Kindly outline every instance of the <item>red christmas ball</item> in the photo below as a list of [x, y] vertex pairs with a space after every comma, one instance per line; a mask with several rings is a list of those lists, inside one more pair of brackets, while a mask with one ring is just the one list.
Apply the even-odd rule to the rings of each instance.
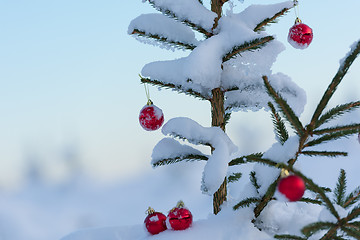
[[190, 227], [192, 223], [193, 219], [191, 212], [186, 208], [185, 208], [183, 203], [181, 202], [179, 202], [177, 206], [170, 211], [167, 217], [167, 221], [171, 228], [171, 229], [176, 230], [184, 230]]
[[300, 49], [304, 49], [308, 47], [312, 41], [313, 37], [313, 32], [311, 28], [305, 24], [301, 23], [301, 21], [297, 19], [294, 25], [290, 28], [288, 36], [288, 42], [295, 48]]
[[164, 121], [164, 116], [162, 110], [156, 106], [151, 103], [146, 105], [141, 109], [139, 116], [139, 120], [140, 124], [145, 130], [149, 131], [153, 131], [159, 129], [162, 125]]
[[152, 208], [149, 208], [148, 211], [148, 216], [144, 219], [145, 226], [147, 230], [150, 234], [154, 235], [166, 230], [167, 229], [166, 222], [166, 216], [163, 214], [159, 212], [155, 212]]
[[290, 201], [297, 201], [301, 199], [305, 191], [305, 184], [302, 178], [298, 176], [294, 175], [290, 175], [281, 179], [280, 180], [278, 186], [278, 191], [284, 195]]

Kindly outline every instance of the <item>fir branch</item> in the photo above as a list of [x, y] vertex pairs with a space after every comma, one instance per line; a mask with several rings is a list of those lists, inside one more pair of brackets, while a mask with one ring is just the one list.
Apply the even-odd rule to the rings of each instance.
[[226, 112], [224, 118], [225, 125], [227, 125], [229, 123], [231, 116], [231, 112]]
[[339, 105], [329, 110], [320, 117], [318, 121], [316, 121], [315, 128], [315, 129], [322, 125], [323, 124], [328, 122], [346, 113], [356, 109], [356, 108], [360, 107], [360, 101], [355, 101], [357, 102], [352, 102], [344, 104]]
[[264, 83], [268, 93], [275, 101], [280, 109], [280, 110], [284, 115], [291, 125], [295, 130], [297, 134], [297, 135], [302, 136], [304, 135], [305, 131], [299, 119], [295, 114], [291, 108], [287, 103], [273, 88], [270, 84], [268, 80], [267, 76], [263, 76]]
[[248, 207], [252, 204], [256, 203], [260, 201], [260, 199], [255, 197], [249, 197], [251, 198], [247, 198], [243, 200], [234, 206], [233, 209], [236, 210], [240, 208]]
[[289, 8], [284, 8], [273, 16], [269, 18], [264, 19], [264, 20], [257, 25], [254, 29], [255, 32], [259, 31], [263, 31], [266, 25], [270, 24], [271, 23], [275, 23], [277, 18], [286, 14], [289, 10]]
[[355, 59], [360, 52], [360, 41], [358, 41], [354, 46], [354, 47], [348, 54], [339, 68], [338, 71], [334, 77], [332, 81], [325, 92], [316, 109], [312, 117], [311, 121], [309, 125], [311, 130], [315, 128], [315, 126], [319, 126], [319, 125], [318, 121], [320, 116], [327, 105], [330, 99], [333, 95], [337, 88], [337, 87], [340, 83]]
[[178, 132], [170, 132], [167, 134], [173, 137], [173, 138], [177, 138], [182, 140], [186, 140], [190, 143], [197, 145], [201, 145], [208, 146], [212, 149], [216, 149], [210, 144], [212, 143], [206, 142], [204, 142], [197, 139], [193, 139], [187, 138], [186, 137], [182, 135], [177, 133]]
[[258, 189], [259, 190], [261, 186], [259, 185], [256, 177], [256, 173], [255, 171], [251, 171], [250, 174], [250, 180], [253, 185], [255, 188], [258, 194], [259, 193]]
[[156, 34], [153, 34], [147, 33], [138, 29], [134, 29], [132, 33], [131, 34], [151, 39], [153, 39], [159, 42], [168, 44], [173, 46], [179, 49], [183, 49], [192, 50], [197, 46], [191, 44], [177, 41], [169, 40], [168, 38], [160, 36]]
[[347, 235], [352, 237], [356, 239], [360, 239], [360, 232], [359, 230], [348, 227], [342, 227], [341, 230], [347, 234]]
[[304, 197], [299, 200], [299, 201], [307, 203], [317, 204], [318, 205], [322, 205], [322, 201], [314, 199], [308, 198], [304, 198]]
[[184, 90], [181, 85], [177, 85], [170, 83], [165, 83], [158, 80], [151, 79], [149, 78], [145, 78], [140, 76], [142, 84], [143, 83], [147, 83], [161, 88], [170, 89], [174, 90], [180, 93], [183, 93], [202, 100], [209, 100], [210, 98], [210, 96], [208, 95], [204, 95], [191, 89]]
[[233, 173], [232, 175], [228, 176], [228, 182], [230, 183], [238, 181], [241, 177], [243, 175], [239, 172], [237, 173]]
[[358, 201], [360, 200], [360, 187], [358, 187], [348, 195], [345, 200], [343, 206], [344, 208], [348, 208], [350, 207]]
[[270, 107], [271, 112], [271, 116], [273, 124], [275, 129], [276, 135], [279, 141], [282, 145], [288, 140], [289, 136], [288, 132], [285, 126], [285, 124], [280, 115], [276, 112], [275, 108], [271, 102], [268, 102], [268, 106]]
[[351, 210], [351, 211], [345, 219], [348, 221], [350, 221], [360, 216], [360, 205], [356, 207]]
[[151, 4], [154, 8], [162, 13], [167, 16], [181, 22], [195, 30], [203, 34], [204, 34], [205, 37], [209, 37], [213, 34], [207, 31], [202, 27], [194, 23], [193, 23], [187, 19], [181, 19], [172, 11], [168, 9], [160, 8], [162, 7], [157, 6], [153, 0], [149, 0], [150, 6]]
[[172, 164], [184, 161], [188, 162], [191, 161], [197, 161], [208, 160], [208, 157], [203, 155], [198, 155], [190, 154], [188, 155], [180, 156], [172, 158], [163, 159], [158, 161], [151, 166], [155, 167]]
[[321, 137], [308, 142], [304, 145], [304, 148], [307, 147], [313, 146], [330, 141], [339, 139], [341, 138], [350, 136], [350, 135], [358, 133], [358, 130], [356, 129], [353, 129], [349, 130], [345, 130], [328, 134], [324, 135]]
[[303, 151], [299, 153], [301, 154], [311, 156], [320, 156], [331, 157], [348, 156], [348, 153], [346, 152], [330, 151]]
[[359, 232], [360, 230], [360, 221], [356, 221], [354, 222], [350, 222], [345, 225], [352, 228], [358, 229]]
[[255, 153], [253, 154], [249, 154], [251, 155], [244, 156], [234, 159], [229, 162], [229, 166], [240, 165], [246, 163], [246, 160], [250, 157], [257, 157], [261, 158], [263, 154], [264, 153]]
[[332, 222], [316, 222], [308, 225], [301, 229], [301, 231], [305, 236], [309, 237], [315, 233], [321, 230], [330, 229], [328, 228], [336, 227], [336, 224]]
[[288, 240], [307, 240], [307, 238], [305, 238], [293, 235], [283, 234], [285, 235], [276, 235], [273, 237], [277, 239]]
[[319, 135], [331, 133], [343, 131], [353, 130], [359, 132], [360, 130], [360, 124], [349, 124], [351, 125], [339, 126], [329, 128], [321, 129], [313, 131], [314, 136], [315, 135]]
[[273, 197], [276, 190], [277, 185], [279, 178], [277, 178], [268, 188], [266, 192], [257, 205], [254, 210], [254, 214], [255, 218], [259, 217], [262, 210], [266, 207], [268, 203], [272, 198]]
[[341, 169], [340, 172], [336, 186], [334, 190], [335, 203], [339, 205], [339, 206], [343, 206], [345, 202], [346, 186], [346, 174], [344, 169]]
[[263, 47], [269, 42], [275, 39], [274, 38], [273, 36], [268, 36], [266, 37], [255, 39], [251, 41], [243, 43], [242, 45], [236, 46], [228, 53], [224, 55], [222, 61], [225, 62], [235, 57], [242, 52], [255, 50]]

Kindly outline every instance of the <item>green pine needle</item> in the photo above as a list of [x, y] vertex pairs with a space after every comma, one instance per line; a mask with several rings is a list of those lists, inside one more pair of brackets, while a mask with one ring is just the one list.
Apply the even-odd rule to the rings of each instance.
[[350, 136], [351, 135], [359, 133], [357, 129], [350, 129], [348, 130], [344, 130], [324, 135], [321, 137], [310, 141], [305, 144], [304, 147], [308, 147], [318, 145], [329, 141], [336, 140], [341, 138]]
[[258, 193], [259, 193], [258, 190], [259, 190], [261, 186], [259, 185], [256, 177], [256, 173], [255, 171], [251, 171], [250, 174], [250, 180], [253, 185], [255, 188], [257, 192]]
[[316, 121], [315, 128], [317, 128], [323, 124], [328, 122], [331, 120], [335, 119], [340, 116], [341, 116], [346, 113], [350, 112], [355, 109], [360, 107], [360, 101], [355, 101], [357, 102], [352, 102], [344, 104], [339, 105], [329, 110], [320, 117], [318, 121]]
[[347, 234], [347, 235], [352, 237], [356, 239], [360, 239], [360, 231], [357, 229], [352, 228], [348, 227], [342, 227], [341, 230]]
[[196, 155], [190, 154], [188, 155], [180, 156], [172, 158], [163, 159], [158, 161], [154, 164], [153, 163], [153, 167], [155, 167], [172, 164], [184, 161], [188, 162], [191, 161], [199, 161], [208, 160], [208, 157], [207, 157], [203, 155]]
[[346, 218], [349, 221], [353, 220], [354, 219], [355, 219], [360, 216], [360, 205], [352, 209]]
[[322, 201], [314, 199], [308, 198], [301, 198], [299, 201], [307, 203], [315, 204], [320, 205], [322, 205]]
[[344, 131], [352, 130], [360, 132], [360, 124], [351, 124], [349, 125], [341, 126], [337, 126], [329, 128], [321, 129], [313, 131], [314, 136], [315, 135], [319, 135]]
[[150, 5], [165, 15], [176, 20], [181, 22], [195, 30], [203, 34], [204, 34], [205, 37], [209, 37], [213, 34], [210, 33], [200, 26], [193, 23], [188, 20], [179, 20], [182, 18], [180, 18], [173, 12], [168, 9], [160, 8], [162, 7], [157, 6], [153, 0], [149, 0]]
[[138, 36], [147, 38], [152, 39], [158, 42], [168, 44], [178, 49], [182, 49], [193, 50], [196, 46], [191, 44], [182, 42], [169, 40], [168, 38], [154, 34], [149, 34], [145, 32], [138, 29], [133, 29], [135, 30], [131, 33]]
[[229, 176], [228, 177], [228, 182], [230, 183], [235, 182], [239, 180], [241, 178], [242, 174], [238, 172], [239, 173], [234, 173]]
[[299, 119], [288, 104], [287, 103], [273, 88], [270, 84], [268, 80], [267, 76], [263, 76], [264, 83], [268, 93], [275, 101], [278, 106], [280, 110], [284, 115], [287, 120], [294, 129], [296, 131], [297, 135], [301, 137], [305, 134], [305, 131], [303, 126]]
[[350, 207], [358, 201], [360, 200], [360, 186], [358, 187], [348, 195], [344, 201], [344, 205], [343, 206], [344, 208], [348, 208]]
[[315, 233], [321, 230], [329, 229], [336, 226], [336, 224], [332, 222], [317, 222], [310, 224], [301, 229], [301, 231], [305, 236], [309, 237]]
[[274, 238], [284, 240], [307, 240], [307, 238], [305, 238], [298, 236], [285, 234], [283, 235], [275, 235]]
[[277, 138], [282, 145], [288, 140], [289, 136], [288, 132], [285, 126], [285, 124], [283, 120], [280, 115], [276, 112], [276, 110], [274, 106], [271, 102], [268, 102], [268, 105], [271, 111], [271, 116]]
[[233, 209], [236, 210], [240, 208], [248, 207], [252, 204], [259, 202], [260, 200], [259, 198], [251, 197], [252, 198], [247, 198], [243, 200], [234, 206]]
[[256, 153], [252, 154], [244, 156], [234, 159], [229, 162], [229, 166], [231, 166], [245, 164], [248, 158], [252, 157], [256, 157], [261, 158], [263, 154], [264, 153]]
[[210, 91], [208, 95], [204, 95], [191, 89], [184, 90], [181, 85], [176, 85], [174, 84], [161, 82], [161, 81], [148, 78], [143, 78], [145, 77], [140, 76], [142, 84], [143, 83], [147, 83], [151, 85], [166, 89], [171, 89], [180, 93], [183, 93], [199, 99], [202, 100], [208, 100], [211, 98], [210, 93]]
[[250, 51], [258, 49], [263, 47], [269, 42], [275, 39], [274, 38], [273, 36], [268, 36], [266, 37], [260, 38], [247, 42], [243, 43], [242, 45], [236, 46], [228, 53], [224, 55], [223, 60], [223, 62], [225, 62], [235, 57], [241, 53], [246, 51]]
[[288, 8], [284, 8], [273, 16], [269, 18], [264, 19], [264, 20], [257, 25], [254, 29], [255, 32], [259, 31], [263, 31], [266, 25], [270, 24], [271, 23], [275, 23], [277, 18], [284, 15], [285, 14], [290, 10]]
[[346, 173], [344, 169], [341, 169], [340, 172], [336, 186], [334, 190], [335, 203], [340, 206], [343, 206], [345, 202], [346, 187]]
[[360, 52], [360, 39], [358, 42], [354, 44], [354, 46], [348, 54], [340, 66], [337, 72], [332, 81], [325, 92], [316, 109], [312, 117], [311, 121], [309, 125], [311, 129], [315, 129], [315, 126], [320, 126], [319, 118], [331, 98], [345, 75], [352, 64]]
[[318, 156], [333, 157], [346, 156], [349, 154], [345, 152], [331, 151], [303, 151], [299, 154], [301, 154], [309, 156]]

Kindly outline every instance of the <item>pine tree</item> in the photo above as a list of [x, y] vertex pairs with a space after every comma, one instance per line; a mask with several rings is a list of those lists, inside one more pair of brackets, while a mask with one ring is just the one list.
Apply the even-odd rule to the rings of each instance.
[[[250, 6], [241, 13], [227, 17], [222, 15], [222, 7], [226, 1], [222, 0], [211, 1], [211, 10], [207, 9], [201, 1], [194, 0], [184, 1], [167, 1], [149, 0], [148, 2], [161, 14], [148, 14], [142, 15], [132, 21], [129, 27], [129, 34], [136, 35], [140, 41], [146, 39], [147, 43], [159, 44], [165, 46], [192, 51], [187, 58], [172, 61], [156, 62], [145, 65], [142, 71], [141, 82], [164, 88], [168, 88], [207, 101], [211, 104], [211, 126], [219, 128], [225, 132], [225, 127], [231, 116], [231, 112], [240, 110], [268, 108], [269, 98], [261, 81], [261, 75], [269, 74], [273, 82], [282, 82], [277, 89], [290, 101], [294, 103], [299, 103], [297, 107], [299, 113], [303, 106], [305, 93], [283, 74], [272, 74], [270, 68], [278, 53], [283, 50], [282, 44], [276, 41], [274, 37], [264, 32], [264, 28], [293, 7], [293, 3], [288, 1], [280, 4]], [[213, 195], [214, 214], [220, 212], [220, 205], [226, 200], [227, 190], [226, 168], [229, 157], [236, 149], [231, 143], [227, 155], [218, 160], [215, 143], [205, 139], [182, 135], [177, 128], [172, 131], [165, 133], [175, 137], [185, 139], [194, 144], [201, 144], [211, 147], [212, 155], [207, 156], [187, 147], [176, 155], [158, 157], [152, 161], [154, 166], [162, 165], [182, 161], [207, 160], [209, 166], [205, 167], [204, 175], [207, 175], [206, 168], [212, 168], [216, 165], [224, 171], [210, 178], [218, 178], [212, 187], [206, 186], [206, 179], [203, 179], [203, 191]], [[173, 149], [178, 142], [167, 140], [159, 142], [160, 146], [155, 147], [153, 156], [160, 155], [156, 151], [165, 147]], [[195, 38], [194, 30], [203, 36], [200, 41]], [[225, 142], [231, 142], [226, 135], [223, 138]], [[267, 12], [264, 16], [257, 14], [261, 12]], [[167, 126], [169, 127], [172, 121], [168, 121]], [[180, 126], [185, 125], [176, 121]]]
[[[314, 198], [302, 198], [300, 201], [323, 206], [331, 213], [335, 220], [330, 222], [314, 222], [302, 228], [300, 236], [285, 234], [273, 235], [277, 239], [309, 239], [316, 233], [322, 233], [322, 240], [355, 238], [360, 240], [360, 227], [358, 219], [360, 215], [360, 192], [358, 187], [347, 195], [346, 188], [346, 172], [341, 170], [337, 185], [333, 192], [333, 200], [329, 196], [331, 189], [320, 186], [293, 166], [301, 156], [331, 157], [348, 156], [344, 151], [319, 151], [317, 147], [324, 143], [357, 134], [360, 130], [360, 124], [336, 125], [328, 127], [334, 119], [360, 107], [360, 102], [356, 101], [338, 105], [325, 112], [328, 103], [353, 62], [360, 53], [360, 41], [354, 43], [317, 106], [309, 123], [305, 125], [299, 119], [304, 103], [304, 92], [284, 74], [273, 74], [270, 69], [278, 53], [283, 50], [282, 45], [264, 31], [265, 27], [276, 20], [294, 6], [292, 1], [270, 5], [252, 5], [238, 14], [222, 15], [222, 9], [227, 0], [211, 0], [211, 10], [207, 9], [200, 0], [175, 1], [171, 0], [147, 0], [161, 14], [152, 14], [142, 15], [132, 21], [129, 27], [129, 33], [154, 44], [190, 51], [188, 57], [176, 60], [150, 63], [144, 66], [141, 75], [141, 82], [164, 88], [168, 88], [207, 101], [211, 104], [211, 127], [204, 127], [189, 118], [176, 118], [169, 120], [162, 129], [162, 133], [173, 137], [163, 139], [155, 146], [152, 156], [153, 167], [185, 161], [206, 161], [202, 182], [202, 192], [213, 195], [213, 211], [216, 215], [221, 209], [221, 205], [226, 199], [228, 182], [236, 181], [242, 176], [241, 172], [227, 176], [228, 167], [251, 163], [257, 163], [250, 175], [250, 181], [255, 190], [253, 195], [244, 198], [234, 206], [234, 210], [245, 207], [252, 207], [254, 214], [253, 223], [257, 228], [267, 230], [262, 218], [263, 212], [271, 201], [277, 200], [275, 194], [282, 171], [287, 171], [302, 178], [306, 184], [306, 189], [314, 194]], [[247, 109], [265, 109], [270, 111], [278, 143], [267, 151], [233, 158], [237, 149], [225, 132], [225, 127], [230, 118], [232, 112]], [[191, 144], [210, 146], [211, 154], [207, 155], [188, 145], [181, 144], [172, 138], [186, 140]], [[267, 182], [260, 178], [264, 170], [271, 181]], [[194, 30], [204, 37], [199, 41], [195, 38]], [[340, 207], [348, 210], [345, 216], [337, 211]]]

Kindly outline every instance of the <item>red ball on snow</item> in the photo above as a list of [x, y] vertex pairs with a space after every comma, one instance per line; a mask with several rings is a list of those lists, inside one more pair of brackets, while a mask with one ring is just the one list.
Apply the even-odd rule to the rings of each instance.
[[304, 49], [308, 47], [312, 41], [313, 37], [313, 32], [311, 28], [305, 24], [301, 23], [301, 21], [297, 19], [294, 25], [290, 28], [288, 36], [288, 42], [295, 48], [300, 49]]
[[149, 131], [153, 131], [159, 129], [162, 125], [164, 121], [164, 116], [162, 110], [156, 106], [151, 103], [144, 106], [141, 110], [139, 116], [139, 120], [140, 124], [145, 130]]
[[148, 212], [148, 216], [144, 219], [145, 226], [147, 230], [150, 234], [154, 235], [166, 230], [167, 229], [166, 222], [166, 216], [163, 214], [159, 212], [155, 212], [153, 209], [149, 208]]
[[294, 175], [290, 175], [281, 179], [280, 180], [278, 186], [278, 191], [284, 195], [290, 201], [297, 201], [301, 199], [305, 191], [305, 184], [302, 178], [298, 176]]
[[167, 217], [167, 221], [171, 228], [171, 229], [176, 230], [184, 230], [190, 227], [192, 223], [193, 219], [191, 212], [186, 208], [185, 208], [183, 203], [181, 202], [179, 202], [177, 206], [170, 211]]

